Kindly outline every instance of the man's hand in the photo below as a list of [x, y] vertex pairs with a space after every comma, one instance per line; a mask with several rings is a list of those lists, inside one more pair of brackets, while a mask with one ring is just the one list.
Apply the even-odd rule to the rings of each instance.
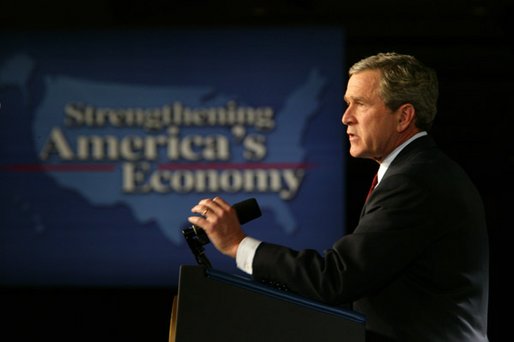
[[192, 216], [188, 218], [189, 223], [201, 228], [205, 231], [211, 242], [220, 252], [233, 258], [236, 257], [238, 246], [245, 236], [240, 224], [235, 209], [220, 197], [216, 197], [213, 199], [203, 199], [190, 210], [194, 213], [200, 214], [202, 216]]

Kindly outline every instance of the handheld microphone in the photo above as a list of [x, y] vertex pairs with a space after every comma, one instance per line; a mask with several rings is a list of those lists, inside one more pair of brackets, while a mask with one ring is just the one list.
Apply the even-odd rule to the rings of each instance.
[[235, 209], [239, 222], [241, 225], [246, 223], [261, 216], [262, 214], [259, 206], [255, 198], [251, 198], [240, 202], [236, 203], [232, 206]]
[[[208, 259], [205, 255], [203, 245], [208, 244], [210, 241], [207, 235], [203, 229], [192, 225], [191, 227], [181, 230], [186, 240], [198, 263], [211, 269], [211, 265]], [[232, 207], [236, 212], [240, 225], [244, 224], [262, 215], [260, 208], [255, 198], [250, 198], [234, 204]]]

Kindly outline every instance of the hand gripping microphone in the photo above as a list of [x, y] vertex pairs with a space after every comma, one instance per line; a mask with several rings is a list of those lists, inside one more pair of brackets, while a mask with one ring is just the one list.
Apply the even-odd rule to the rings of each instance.
[[[211, 268], [211, 264], [205, 254], [203, 246], [209, 243], [210, 241], [207, 235], [203, 229], [192, 225], [191, 227], [181, 230], [184, 236], [199, 265], [202, 265]], [[241, 225], [261, 216], [261, 210], [255, 198], [251, 198], [234, 204], [232, 207], [236, 212], [239, 222]]]

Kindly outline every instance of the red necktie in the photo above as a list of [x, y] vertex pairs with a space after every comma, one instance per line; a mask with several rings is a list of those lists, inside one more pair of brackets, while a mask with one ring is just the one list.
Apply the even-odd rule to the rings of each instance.
[[366, 198], [366, 202], [368, 201], [369, 197], [370, 197], [372, 192], [376, 186], [378, 182], [378, 173], [376, 173], [374, 177], [371, 185]]

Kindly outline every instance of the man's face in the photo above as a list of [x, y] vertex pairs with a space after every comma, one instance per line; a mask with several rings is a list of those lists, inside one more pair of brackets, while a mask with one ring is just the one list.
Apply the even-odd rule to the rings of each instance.
[[348, 106], [342, 118], [343, 125], [347, 125], [347, 132], [351, 146], [350, 153], [353, 157], [368, 158], [381, 162], [397, 145], [398, 139], [398, 133], [399, 111], [394, 112], [387, 107], [380, 95], [379, 84], [381, 75], [379, 71], [375, 70], [367, 70], [355, 74], [350, 77], [344, 99]]

